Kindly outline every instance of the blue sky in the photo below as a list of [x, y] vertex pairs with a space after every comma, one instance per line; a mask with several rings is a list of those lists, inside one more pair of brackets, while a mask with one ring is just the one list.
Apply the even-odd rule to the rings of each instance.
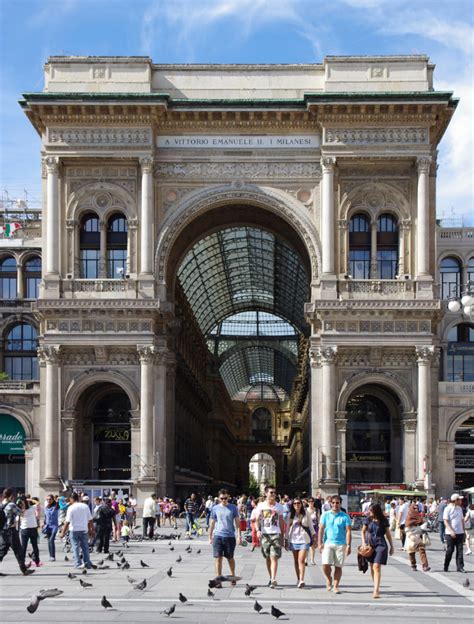
[[150, 55], [156, 63], [292, 63], [321, 62], [325, 55], [366, 54], [401, 54], [426, 53], [436, 65], [435, 89], [452, 91], [462, 100], [440, 147], [438, 178], [438, 214], [448, 218], [463, 215], [465, 224], [474, 225], [474, 134], [473, 81], [474, 35], [474, 0], [0, 0], [0, 51], [2, 62], [0, 72], [0, 194], [7, 190], [11, 198], [22, 196], [25, 188], [34, 202], [40, 198], [40, 140], [17, 104], [22, 92], [43, 90], [43, 64], [49, 55]]

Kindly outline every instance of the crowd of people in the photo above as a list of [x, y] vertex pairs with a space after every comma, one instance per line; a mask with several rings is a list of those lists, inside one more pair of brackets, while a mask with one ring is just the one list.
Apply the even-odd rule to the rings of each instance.
[[[180, 505], [178, 501], [152, 494], [144, 501], [142, 513], [142, 531], [137, 525], [137, 500], [133, 497], [112, 492], [109, 497], [91, 499], [74, 491], [69, 497], [49, 494], [42, 505], [38, 499], [28, 495], [16, 496], [11, 488], [4, 490], [0, 513], [0, 562], [11, 548], [24, 575], [34, 573], [33, 567], [42, 567], [38, 540], [41, 535], [47, 541], [49, 561], [55, 561], [57, 537], [70, 545], [76, 568], [91, 568], [90, 551], [109, 553], [110, 540], [126, 544], [132, 537], [153, 540], [157, 526], [177, 529], [180, 513], [184, 515], [187, 535], [191, 537], [207, 531], [215, 562], [216, 577], [222, 577], [223, 559], [227, 559], [231, 578], [235, 577], [235, 550], [237, 545], [251, 544], [252, 551], [259, 548], [265, 561], [269, 586], [276, 589], [279, 561], [284, 551], [291, 551], [298, 589], [305, 587], [305, 572], [307, 565], [316, 565], [316, 551], [321, 552], [321, 564], [327, 590], [339, 594], [344, 562], [351, 553], [354, 521], [342, 506], [342, 498], [338, 495], [327, 497], [278, 496], [275, 486], [268, 485], [261, 497], [243, 495], [234, 498], [225, 488], [220, 490], [217, 497], [200, 498], [194, 492]], [[472, 531], [474, 527], [474, 504], [463, 508], [464, 498], [454, 493], [449, 499], [427, 500], [405, 498], [387, 499], [382, 502], [368, 498], [362, 501], [360, 516], [362, 520], [361, 542], [357, 552], [359, 569], [363, 572], [370, 568], [373, 584], [373, 599], [379, 599], [382, 568], [395, 550], [394, 540], [400, 540], [401, 549], [407, 553], [412, 570], [418, 571], [418, 559], [424, 572], [430, 572], [426, 549], [429, 544], [429, 532], [436, 528], [445, 547], [444, 572], [448, 571], [454, 552], [457, 572], [464, 572], [464, 544], [467, 555], [471, 554]], [[27, 562], [28, 544], [32, 547], [31, 561]]]

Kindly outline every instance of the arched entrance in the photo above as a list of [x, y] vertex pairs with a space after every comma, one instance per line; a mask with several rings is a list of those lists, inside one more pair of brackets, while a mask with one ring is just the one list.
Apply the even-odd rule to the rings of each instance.
[[25, 431], [23, 426], [19, 420], [10, 414], [0, 413], [0, 490], [12, 486], [15, 490], [24, 491], [25, 485]]
[[76, 479], [96, 482], [121, 483], [131, 480], [132, 453], [131, 446], [130, 401], [128, 396], [117, 384], [107, 383], [98, 383], [84, 391], [80, 398], [78, 408], [78, 425], [76, 431]]
[[462, 489], [474, 486], [474, 414], [471, 414], [458, 428], [455, 434], [455, 451], [454, 455], [455, 465], [455, 483], [457, 489]]
[[304, 306], [310, 299], [311, 276], [315, 274], [316, 253], [309, 259], [306, 243], [283, 217], [261, 205], [232, 204], [208, 209], [185, 223], [160, 265], [168, 287], [167, 298], [173, 301], [180, 328], [175, 344], [177, 359], [175, 404], [175, 455], [178, 472], [194, 479], [238, 489], [247, 483], [248, 467], [242, 464], [242, 457], [256, 455], [259, 444], [272, 446], [279, 458], [288, 442], [288, 425], [294, 399], [295, 380], [299, 379], [302, 387], [307, 388], [307, 368], [303, 354], [307, 349], [310, 329], [305, 321]]
[[276, 485], [276, 465], [275, 461], [271, 455], [267, 453], [257, 453], [250, 459], [249, 466], [249, 492], [255, 495], [262, 495], [266, 485]]

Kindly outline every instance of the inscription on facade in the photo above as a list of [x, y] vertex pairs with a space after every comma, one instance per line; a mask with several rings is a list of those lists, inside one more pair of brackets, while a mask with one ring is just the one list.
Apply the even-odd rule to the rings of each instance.
[[230, 135], [226, 136], [208, 135], [191, 135], [187, 136], [157, 136], [157, 147], [163, 149], [200, 149], [204, 148], [213, 149], [273, 149], [277, 148], [290, 149], [317, 149], [320, 145], [320, 139], [319, 135], [278, 135], [273, 136], [269, 135]]

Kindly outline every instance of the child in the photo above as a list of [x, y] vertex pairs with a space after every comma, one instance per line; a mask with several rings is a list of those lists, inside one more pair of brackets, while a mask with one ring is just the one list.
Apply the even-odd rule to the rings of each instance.
[[129, 542], [131, 530], [130, 527], [129, 522], [128, 520], [124, 520], [122, 524], [121, 531], [121, 538], [122, 542], [127, 543]]

